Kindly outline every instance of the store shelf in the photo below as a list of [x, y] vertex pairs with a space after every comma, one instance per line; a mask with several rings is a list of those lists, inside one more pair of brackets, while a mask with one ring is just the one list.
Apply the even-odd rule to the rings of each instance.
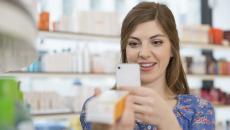
[[38, 78], [52, 78], [56, 77], [69, 78], [113, 78], [115, 77], [114, 74], [90, 74], [84, 73], [80, 74], [78, 73], [62, 72], [46, 72], [42, 73], [41, 71], [41, 73], [23, 72], [12, 72], [8, 73], [0, 74], [0, 76], [10, 76], [21, 77]]
[[[47, 38], [62, 39], [83, 40], [100, 41], [109, 41], [113, 42], [120, 43], [120, 39], [119, 36], [104, 35], [98, 34], [89, 34], [83, 33], [65, 32], [54, 32], [40, 31], [39, 33], [39, 37], [42, 38]], [[222, 50], [226, 50], [230, 51], [230, 46], [217, 45], [213, 44], [201, 43], [188, 42], [184, 42], [182, 41], [181, 47], [184, 48], [206, 49], [215, 50], [219, 49]]]
[[[56, 77], [69, 78], [115, 78], [115, 74], [114, 73], [108, 74], [95, 74], [89, 73], [91, 74], [85, 73], [80, 73], [62, 72], [44, 72], [39, 73], [25, 72], [9, 72], [11, 73], [6, 73], [0, 74], [0, 76], [10, 76], [21, 77], [38, 78], [52, 78]], [[213, 80], [217, 78], [220, 79], [230, 79], [230, 75], [197, 75], [187, 74], [187, 77], [190, 78], [197, 78], [205, 80]]]
[[[44, 113], [38, 112], [40, 113], [32, 113], [33, 119], [36, 119], [34, 120], [39, 119], [70, 119], [74, 117], [78, 117], [80, 114], [80, 112], [52, 112], [46, 113], [42, 112]], [[230, 105], [214, 105], [215, 110], [228, 111], [230, 110]]]
[[217, 109], [226, 109], [230, 110], [230, 105], [214, 105], [214, 108]]
[[39, 37], [42, 38], [49, 38], [62, 39], [79, 40], [83, 40], [100, 41], [109, 41], [118, 43], [120, 42], [119, 37], [119, 36], [106, 35], [92, 34], [79, 33], [65, 32], [52, 32], [40, 31], [39, 33]]
[[46, 113], [42, 112], [44, 113], [32, 113], [33, 119], [69, 119], [80, 115], [80, 112], [52, 112]]
[[204, 80], [213, 80], [218, 78], [219, 79], [230, 79], [230, 75], [197, 75], [187, 74], [187, 77], [190, 78], [198, 78]]
[[217, 45], [213, 44], [198, 43], [188, 42], [182, 42], [181, 47], [184, 48], [188, 48], [201, 49], [216, 50], [223, 50], [230, 51], [230, 46]]

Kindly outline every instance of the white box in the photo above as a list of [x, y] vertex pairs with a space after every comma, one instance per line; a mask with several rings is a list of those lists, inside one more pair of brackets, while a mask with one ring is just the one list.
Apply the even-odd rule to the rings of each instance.
[[116, 12], [102, 12], [88, 11], [84, 11], [77, 14], [79, 15], [78, 20], [79, 28], [79, 32], [93, 34], [111, 35], [113, 35], [118, 36], [120, 33], [120, 27], [118, 16]]
[[89, 122], [94, 122], [108, 124], [113, 124], [117, 121], [116, 120], [120, 118], [123, 112], [125, 105], [125, 100], [127, 96], [130, 93], [127, 91], [123, 91], [109, 90], [94, 98], [86, 104], [86, 120]]

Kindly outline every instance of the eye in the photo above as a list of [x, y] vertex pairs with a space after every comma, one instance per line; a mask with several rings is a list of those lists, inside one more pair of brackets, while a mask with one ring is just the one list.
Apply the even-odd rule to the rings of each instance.
[[152, 45], [156, 46], [160, 46], [163, 42], [162, 40], [154, 40], [156, 41], [152, 41]]
[[137, 42], [136, 42], [130, 41], [132, 42], [128, 42], [128, 46], [132, 47], [130, 48], [135, 48], [139, 46], [140, 44]]

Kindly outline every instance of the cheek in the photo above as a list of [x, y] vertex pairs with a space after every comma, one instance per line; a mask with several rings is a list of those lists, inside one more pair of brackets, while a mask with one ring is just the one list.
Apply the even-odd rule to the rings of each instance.
[[137, 61], [138, 53], [138, 52], [132, 49], [128, 48], [127, 47], [126, 52], [127, 62], [133, 62]]
[[164, 68], [167, 68], [168, 65], [171, 57], [171, 54], [169, 53], [167, 54], [166, 54], [161, 58], [164, 60], [163, 63], [164, 64]]
[[[158, 58], [162, 63], [167, 64], [169, 61], [172, 54], [171, 53], [170, 49], [166, 48], [168, 49], [161, 50], [157, 52], [155, 52], [156, 57], [158, 57]], [[165, 53], [162, 53], [163, 52]]]

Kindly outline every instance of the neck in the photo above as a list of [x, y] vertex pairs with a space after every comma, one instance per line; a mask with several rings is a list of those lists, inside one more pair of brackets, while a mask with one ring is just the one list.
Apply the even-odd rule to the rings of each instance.
[[173, 99], [175, 98], [175, 94], [170, 90], [166, 82], [166, 80], [163, 75], [163, 78], [160, 78], [153, 82], [147, 83], [143, 83], [143, 86], [146, 87], [150, 88], [157, 92], [163, 99], [168, 100]]

